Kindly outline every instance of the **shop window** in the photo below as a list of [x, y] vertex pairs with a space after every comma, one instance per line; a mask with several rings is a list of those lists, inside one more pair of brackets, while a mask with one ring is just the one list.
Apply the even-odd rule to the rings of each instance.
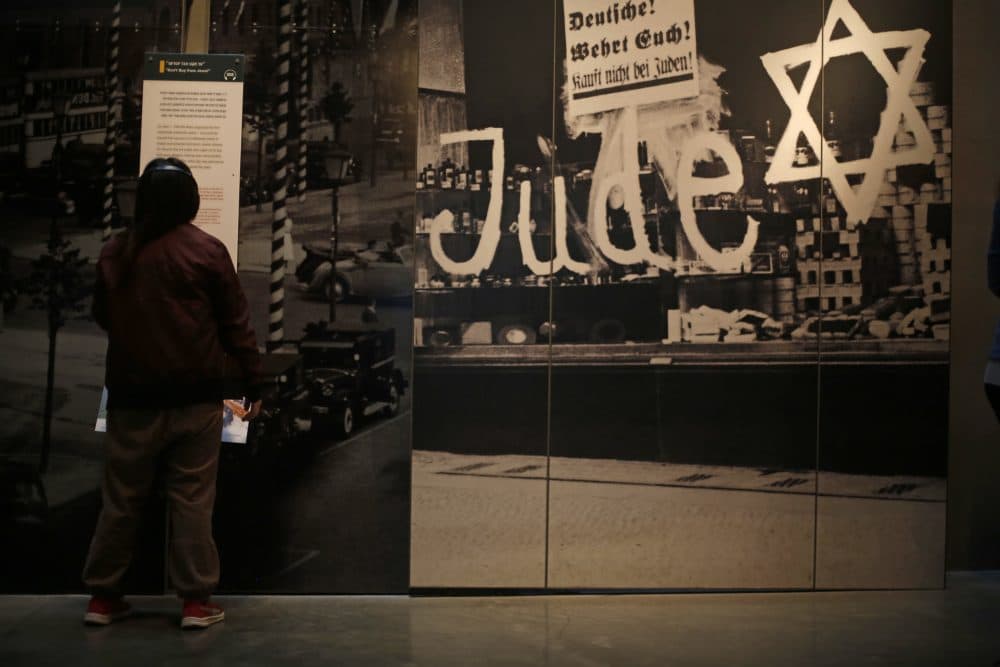
[[14, 125], [11, 125], [0, 128], [0, 145], [6, 146], [17, 145], [20, 141], [20, 126]]

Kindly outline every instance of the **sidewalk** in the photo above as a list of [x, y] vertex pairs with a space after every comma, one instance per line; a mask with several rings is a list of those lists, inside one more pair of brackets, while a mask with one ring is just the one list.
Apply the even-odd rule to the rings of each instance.
[[[3, 244], [11, 250], [12, 257], [18, 259], [33, 260], [47, 252], [49, 229], [48, 219], [6, 216], [3, 222]], [[75, 220], [68, 218], [60, 222], [60, 230], [63, 238], [72, 242], [74, 246], [81, 250], [81, 256], [87, 258], [92, 262], [98, 257], [102, 244], [102, 230], [98, 228], [82, 228], [75, 225]]]
[[[57, 340], [56, 379], [52, 425], [52, 445], [49, 469], [42, 477], [50, 510], [97, 489], [101, 473], [102, 436], [93, 431], [101, 390], [106, 342], [103, 336], [82, 331], [62, 331]], [[39, 462], [44, 404], [48, 341], [44, 331], [20, 328], [8, 328], [0, 333], [0, 346], [4, 351], [4, 373], [0, 383], [0, 420], [3, 424], [0, 440], [0, 456], [34, 465]]]
[[[95, 459], [100, 456], [100, 437], [92, 433], [103, 382], [106, 339], [96, 333], [63, 330], [57, 339], [56, 375], [52, 429], [53, 450]], [[8, 328], [0, 333], [0, 346], [4, 351], [3, 376], [0, 380], [0, 419], [4, 423], [0, 435], [0, 454], [20, 456], [25, 451], [36, 452], [41, 435], [45, 390], [48, 340], [44, 331], [20, 328]]]

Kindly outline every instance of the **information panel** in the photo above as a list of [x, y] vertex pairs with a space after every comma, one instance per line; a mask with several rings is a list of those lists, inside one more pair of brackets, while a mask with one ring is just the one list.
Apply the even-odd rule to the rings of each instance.
[[245, 70], [245, 56], [236, 54], [146, 53], [144, 65], [143, 101], [140, 160], [143, 167], [154, 158], [176, 157], [182, 160], [191, 168], [199, 187], [202, 204], [194, 223], [218, 238], [225, 244], [235, 265], [237, 258], [239, 199], [239, 180], [242, 128], [243, 85]]

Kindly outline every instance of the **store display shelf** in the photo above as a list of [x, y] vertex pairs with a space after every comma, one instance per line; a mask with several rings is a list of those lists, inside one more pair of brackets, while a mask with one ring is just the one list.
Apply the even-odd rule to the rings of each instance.
[[851, 341], [762, 341], [747, 343], [678, 343], [514, 345], [461, 345], [438, 348], [426, 347], [414, 349], [416, 367], [465, 366], [501, 366], [505, 367], [546, 366], [550, 358], [555, 366], [620, 366], [664, 368], [681, 367], [807, 365], [823, 364], [874, 365], [923, 364], [948, 364], [948, 349], [946, 344], [930, 340]]

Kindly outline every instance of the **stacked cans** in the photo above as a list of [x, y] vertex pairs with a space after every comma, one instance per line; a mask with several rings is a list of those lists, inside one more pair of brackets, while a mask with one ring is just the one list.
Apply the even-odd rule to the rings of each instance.
[[939, 203], [950, 203], [952, 195], [951, 177], [952, 135], [949, 106], [935, 104], [935, 94], [932, 83], [926, 82], [916, 82], [911, 88], [910, 95], [932, 135], [935, 147], [935, 152], [933, 162], [934, 180], [922, 184], [918, 202], [924, 204]]
[[918, 281], [916, 248], [914, 242], [914, 207], [906, 205], [897, 205], [892, 207], [892, 227], [899, 267], [899, 283], [905, 285], [914, 285]]
[[862, 260], [859, 250], [859, 233], [856, 226], [838, 215], [825, 218], [797, 219], [796, 224], [796, 241], [799, 259], [797, 266], [800, 279], [795, 289], [796, 308], [801, 311], [837, 311], [849, 306], [861, 303], [863, 296], [863, 285], [861, 279]]
[[781, 276], [773, 280], [774, 298], [774, 319], [783, 323], [791, 323], [795, 321], [796, 309], [796, 279], [792, 276]]
[[[910, 286], [922, 285], [922, 254], [943, 252], [942, 247], [949, 245], [950, 227], [944, 237], [945, 246], [940, 246], [937, 239], [927, 239], [926, 225], [922, 228], [918, 219], [926, 220], [926, 206], [951, 203], [951, 154], [952, 148], [949, 107], [935, 104], [935, 92], [932, 82], [915, 82], [911, 88], [910, 96], [932, 134], [935, 145], [933, 163], [915, 167], [921, 171], [918, 176], [904, 177], [901, 172], [915, 168], [910, 166], [889, 170], [880, 190], [878, 205], [891, 212], [890, 220], [895, 241], [899, 268], [899, 284]], [[894, 151], [911, 150], [917, 143], [914, 135], [901, 118], [894, 142]]]
[[950, 331], [951, 257], [950, 238], [950, 206], [946, 204], [931, 204], [915, 206], [915, 215], [914, 234], [924, 299], [930, 310], [931, 331], [935, 339], [948, 340]]

